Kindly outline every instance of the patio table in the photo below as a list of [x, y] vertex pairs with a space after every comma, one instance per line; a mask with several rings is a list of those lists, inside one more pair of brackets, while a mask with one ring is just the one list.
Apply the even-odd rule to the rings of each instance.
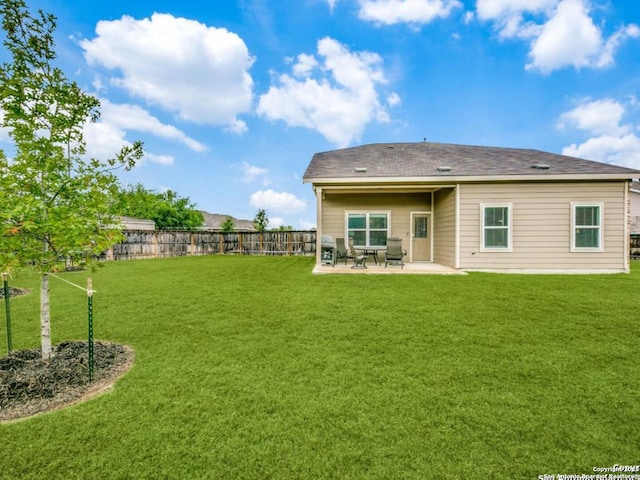
[[385, 251], [387, 247], [383, 245], [384, 246], [370, 246], [359, 248], [357, 249], [362, 250], [362, 251], [364, 255], [370, 255], [374, 258], [374, 262], [377, 266], [379, 264], [378, 255], [379, 252]]

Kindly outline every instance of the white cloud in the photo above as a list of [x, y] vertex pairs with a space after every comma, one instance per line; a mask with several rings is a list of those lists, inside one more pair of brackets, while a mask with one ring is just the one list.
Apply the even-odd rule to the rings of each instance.
[[585, 100], [572, 110], [562, 114], [559, 119], [558, 128], [565, 128], [569, 126], [574, 126], [589, 133], [592, 137], [580, 144], [574, 143], [564, 148], [562, 153], [566, 155], [640, 169], [640, 139], [633, 131], [638, 130], [638, 126], [626, 125], [621, 123], [622, 119], [626, 112], [624, 105], [612, 99], [594, 100]]
[[206, 150], [205, 146], [185, 134], [174, 126], [161, 123], [157, 118], [149, 114], [147, 111], [136, 105], [126, 104], [115, 104], [101, 98], [101, 122], [115, 125], [121, 128], [129, 130], [134, 130], [152, 134], [159, 137], [180, 142], [192, 150], [198, 152], [202, 152]]
[[561, 115], [558, 125], [559, 128], [564, 128], [568, 125], [573, 125], [578, 128], [589, 132], [593, 134], [606, 134], [619, 135], [629, 132], [629, 126], [621, 125], [620, 123], [625, 112], [624, 106], [620, 103], [612, 99], [603, 99], [592, 101], [586, 100], [580, 103], [576, 108]]
[[594, 23], [586, 7], [581, 0], [565, 0], [559, 3], [553, 16], [544, 25], [540, 34], [532, 44], [529, 56], [531, 60], [527, 65], [527, 69], [535, 69], [545, 73], [571, 64], [577, 69], [590, 66], [605, 66], [612, 62], [611, 52], [605, 46], [601, 31]]
[[[303, 127], [317, 130], [330, 141], [340, 147], [344, 147], [359, 138], [366, 125], [373, 121], [388, 122], [389, 118], [387, 111], [381, 104], [379, 98], [378, 85], [387, 83], [380, 65], [383, 61], [379, 55], [369, 52], [350, 52], [347, 47], [330, 38], [326, 37], [318, 42], [317, 52], [322, 62], [309, 55], [299, 55], [297, 63], [292, 67], [294, 74], [303, 75], [303, 79], [298, 80], [287, 74], [279, 76], [279, 86], [271, 86], [268, 92], [260, 97], [258, 108], [259, 114], [273, 121], [281, 120], [290, 126]], [[390, 98], [397, 103], [401, 100], [398, 95], [391, 94]]]
[[467, 25], [471, 23], [474, 19], [475, 18], [475, 14], [471, 11], [467, 11], [464, 15], [464, 23]]
[[485, 21], [493, 21], [501, 37], [507, 38], [516, 37], [526, 37], [530, 32], [531, 25], [530, 21], [525, 22], [524, 18], [525, 14], [529, 17], [538, 15], [544, 13], [550, 14], [553, 8], [558, 2], [558, 0], [521, 0], [517, 1], [509, 0], [477, 0], [476, 6], [478, 19]]
[[242, 39], [237, 35], [223, 28], [208, 27], [198, 22], [165, 14], [154, 13], [152, 17], [140, 20], [125, 16], [118, 20], [99, 22], [96, 28], [96, 38], [80, 42], [89, 63], [120, 72], [121, 76], [112, 78], [111, 83], [123, 88], [132, 95], [176, 113], [181, 119], [201, 124], [227, 126], [228, 130], [239, 133], [246, 131], [246, 124], [236, 117], [251, 109], [253, 81], [248, 72], [254, 61]]
[[176, 160], [172, 156], [168, 155], [157, 155], [147, 152], [146, 151], [141, 160], [144, 162], [149, 162], [165, 166], [170, 166], [174, 164]]
[[257, 208], [285, 213], [294, 213], [302, 211], [306, 208], [306, 202], [287, 192], [276, 192], [270, 189], [265, 191], [259, 191], [252, 194], [250, 198], [250, 205]]
[[362, 20], [371, 21], [376, 23], [388, 25], [400, 23], [419, 24], [426, 24], [437, 18], [443, 18], [449, 16], [451, 11], [463, 5], [457, 0], [360, 0], [360, 7], [359, 16]]
[[337, 2], [337, 0], [326, 0], [329, 6], [330, 10], [330, 12], [334, 12], [333, 11]]
[[314, 69], [318, 67], [318, 63], [314, 56], [305, 54], [300, 54], [297, 59], [297, 63], [293, 67], [293, 71], [294, 75], [301, 77], [307, 77], [311, 74]]
[[268, 227], [271, 228], [278, 228], [286, 224], [283, 218], [279, 217], [269, 217], [269, 222]]
[[305, 220], [299, 220], [299, 226], [301, 230], [309, 230], [317, 228], [317, 226], [316, 222], [309, 221]]
[[477, 13], [479, 20], [493, 21], [502, 38], [518, 38], [530, 41], [529, 61], [525, 67], [529, 70], [546, 73], [569, 66], [576, 68], [602, 68], [613, 64], [615, 52], [622, 42], [629, 38], [640, 37], [640, 29], [634, 24], [621, 27], [606, 39], [602, 30], [594, 21], [585, 0], [523, 0], [516, 2], [509, 0], [477, 0]]
[[390, 106], [396, 106], [402, 103], [402, 99], [401, 98], [397, 93], [393, 92], [387, 97], [387, 104]]
[[[83, 132], [86, 149], [86, 156], [103, 161], [114, 158], [123, 147], [131, 145], [126, 139], [126, 128], [163, 135], [162, 131], [173, 133], [173, 127], [163, 125], [156, 119], [138, 107], [127, 105], [116, 105], [101, 99], [101, 117], [99, 121], [85, 123]], [[167, 155], [158, 155], [145, 151], [143, 157], [138, 162], [138, 166], [143, 163], [148, 162], [169, 166], [174, 164], [174, 157]], [[0, 142], [9, 140], [9, 129], [0, 128]], [[0, 109], [0, 125], [4, 117], [4, 113]], [[196, 141], [193, 149], [198, 151], [199, 145]], [[182, 139], [182, 135], [165, 135], [169, 137], [176, 136]]]
[[640, 138], [631, 132], [630, 134], [619, 137], [607, 135], [591, 138], [581, 144], [573, 144], [563, 149], [562, 153], [565, 155], [604, 162], [636, 169], [640, 169]]
[[245, 162], [242, 162], [241, 167], [243, 174], [243, 181], [249, 183], [253, 181], [259, 177], [264, 177], [268, 172], [268, 170], [263, 168], [251, 165]]
[[[4, 127], [0, 126], [0, 142], [4, 142], [9, 141], [10, 137], [9, 133], [11, 129]], [[0, 125], [2, 125], [4, 121], [4, 112], [1, 108], [0, 111]]]
[[[103, 160], [115, 157], [121, 148], [131, 143], [126, 140], [126, 132], [121, 128], [115, 124], [102, 122], [86, 123], [84, 131], [84, 136], [86, 144], [86, 152], [88, 157]], [[174, 158], [167, 155], [156, 155], [146, 150], [143, 157], [138, 163], [138, 167], [141, 163], [149, 162], [167, 166], [174, 164]]]

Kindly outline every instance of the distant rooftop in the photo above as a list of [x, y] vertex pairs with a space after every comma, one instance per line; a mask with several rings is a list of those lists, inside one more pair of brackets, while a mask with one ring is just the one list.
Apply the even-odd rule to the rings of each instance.
[[229, 215], [221, 214], [213, 214], [205, 211], [201, 211], [204, 219], [204, 229], [221, 230], [223, 224], [227, 218], [231, 218], [234, 223], [234, 231], [256, 231], [252, 220], [237, 219]]

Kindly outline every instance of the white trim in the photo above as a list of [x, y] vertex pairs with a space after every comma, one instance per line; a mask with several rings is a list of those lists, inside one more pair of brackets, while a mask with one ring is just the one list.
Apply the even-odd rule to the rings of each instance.
[[461, 187], [460, 183], [455, 186], [455, 220], [454, 218], [455, 226], [455, 231], [454, 236], [455, 246], [454, 244], [455, 254], [454, 252], [455, 257], [454, 264], [456, 269], [460, 269], [460, 245], [461, 241], [460, 236], [460, 211], [461, 207], [460, 202], [461, 193], [460, 191]]
[[629, 273], [629, 270], [607, 268], [603, 269], [585, 268], [587, 269], [568, 268], [548, 269], [550, 268], [542, 269], [518, 268], [511, 269], [471, 268], [465, 268], [461, 271], [468, 272], [480, 272], [500, 274], [519, 274], [570, 275], [582, 275], [605, 274], [614, 274]]
[[434, 206], [435, 198], [435, 192], [433, 191], [431, 192], [430, 207], [431, 211], [430, 220], [431, 235], [430, 236], [430, 260], [433, 264], [434, 258], [434, 242], [435, 232], [434, 227], [435, 223], [435, 210]]
[[[571, 243], [570, 252], [604, 252], [604, 202], [571, 202]], [[576, 228], [575, 219], [576, 207], [598, 207], [599, 209], [598, 242], [598, 247], [575, 247], [575, 240]]]
[[625, 213], [624, 217], [623, 256], [622, 260], [625, 271], [629, 271], [630, 267], [630, 238], [631, 208], [631, 184], [629, 181], [629, 188], [624, 187], [624, 199]]
[[[480, 252], [513, 252], [513, 203], [480, 203]], [[485, 227], [485, 208], [506, 208], [508, 209], [507, 239], [508, 243], [507, 247], [487, 247], [485, 244], [485, 228], [493, 228], [491, 227]]]
[[317, 206], [316, 216], [317, 214], [316, 237], [316, 264], [319, 265], [321, 264], [321, 241], [323, 230], [322, 218], [323, 210], [323, 192], [322, 187], [315, 186], [315, 190]]
[[410, 211], [410, 215], [409, 250], [409, 263], [412, 263], [414, 261], [413, 256], [413, 242], [415, 233], [414, 222], [414, 216], [419, 215], [427, 216], [427, 234], [429, 239], [430, 245], [430, 253], [429, 257], [428, 262], [433, 263], [433, 210], [429, 211]]
[[367, 224], [365, 229], [366, 233], [367, 241], [367, 245], [355, 245], [364, 247], [373, 246], [369, 244], [369, 232], [368, 221], [369, 215], [374, 214], [385, 214], [387, 217], [387, 237], [391, 236], [391, 210], [379, 210], [373, 209], [371, 210], [345, 210], [344, 221], [344, 231], [345, 239], [347, 242], [349, 237], [348, 234], [349, 229], [348, 220], [350, 214], [361, 214], [366, 215], [367, 220]]
[[459, 175], [423, 176], [413, 177], [407, 176], [387, 177], [315, 177], [303, 178], [303, 183], [322, 184], [368, 184], [372, 185], [385, 184], [410, 184], [414, 186], [428, 185], [437, 186], [444, 183], [482, 183], [536, 181], [549, 182], [579, 180], [577, 181], [630, 180], [635, 177], [633, 173], [597, 174], [550, 174], [488, 175], [484, 176], [478, 175]]

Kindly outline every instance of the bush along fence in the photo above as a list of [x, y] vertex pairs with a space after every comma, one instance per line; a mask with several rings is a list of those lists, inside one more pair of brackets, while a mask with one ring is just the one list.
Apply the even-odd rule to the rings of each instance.
[[172, 231], [124, 230], [124, 241], [109, 249], [103, 256], [108, 260], [138, 259], [223, 254], [261, 255], [291, 255], [314, 256], [316, 251], [316, 231], [286, 231], [240, 232]]

